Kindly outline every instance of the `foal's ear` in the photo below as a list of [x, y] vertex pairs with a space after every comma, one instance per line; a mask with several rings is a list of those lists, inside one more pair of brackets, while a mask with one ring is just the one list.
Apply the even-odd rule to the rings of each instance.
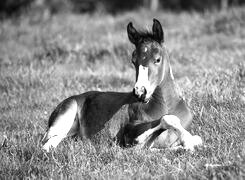
[[128, 37], [131, 42], [132, 43], [136, 45], [137, 45], [138, 41], [139, 43], [140, 37], [140, 36], [136, 29], [134, 28], [132, 22], [130, 22], [127, 27], [127, 29]]
[[158, 41], [159, 43], [163, 43], [164, 41], [164, 35], [162, 27], [160, 23], [157, 19], [154, 18], [153, 20], [153, 24], [152, 28], [153, 34], [154, 39]]

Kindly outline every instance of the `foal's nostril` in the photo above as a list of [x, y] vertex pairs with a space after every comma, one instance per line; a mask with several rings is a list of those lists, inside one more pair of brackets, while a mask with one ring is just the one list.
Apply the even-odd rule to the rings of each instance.
[[141, 88], [142, 95], [146, 95], [147, 93], [147, 91], [145, 87], [144, 86], [142, 87]]
[[139, 96], [138, 92], [138, 88], [136, 87], [134, 87], [133, 90], [133, 94], [138, 97]]

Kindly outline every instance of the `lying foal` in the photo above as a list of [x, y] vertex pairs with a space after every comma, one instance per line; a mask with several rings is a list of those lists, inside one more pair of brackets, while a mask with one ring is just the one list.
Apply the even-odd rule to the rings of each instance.
[[192, 121], [192, 115], [188, 107], [187, 107], [176, 86], [169, 62], [169, 56], [166, 49], [163, 45], [163, 32], [162, 27], [159, 21], [155, 19], [153, 21], [152, 33], [146, 32], [137, 32], [130, 22], [127, 28], [129, 39], [136, 47], [133, 53], [132, 60], [136, 70], [136, 81], [133, 92], [126, 93], [112, 92], [103, 92], [93, 91], [70, 97], [61, 102], [52, 113], [49, 119], [48, 129], [43, 139], [43, 149], [47, 151], [55, 147], [60, 143], [62, 139], [68, 136], [79, 136], [82, 138], [90, 138], [104, 128], [105, 123], [110, 120], [113, 115], [125, 104], [129, 104], [129, 122], [124, 125], [117, 134], [116, 138], [120, 145], [124, 146], [140, 144], [146, 147], [177, 147], [181, 145], [186, 149], [193, 150], [195, 146], [202, 144], [202, 139], [198, 136], [193, 136], [186, 130]]

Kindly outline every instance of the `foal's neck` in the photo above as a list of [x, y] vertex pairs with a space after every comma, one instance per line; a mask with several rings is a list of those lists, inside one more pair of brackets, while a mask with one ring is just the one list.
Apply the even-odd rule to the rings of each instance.
[[165, 70], [164, 78], [160, 84], [161, 85], [158, 85], [153, 94], [145, 109], [146, 112], [151, 116], [157, 117], [153, 115], [156, 114], [158, 115], [156, 116], [162, 116], [162, 115], [171, 113], [174, 109], [176, 105], [180, 100], [180, 95], [177, 89], [172, 73], [171, 68], [168, 63], [168, 67]]

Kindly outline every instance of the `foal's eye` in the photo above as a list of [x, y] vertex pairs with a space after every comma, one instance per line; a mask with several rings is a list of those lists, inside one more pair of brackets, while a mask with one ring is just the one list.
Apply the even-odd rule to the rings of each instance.
[[160, 57], [156, 59], [154, 63], [157, 64], [161, 62], [161, 58]]

